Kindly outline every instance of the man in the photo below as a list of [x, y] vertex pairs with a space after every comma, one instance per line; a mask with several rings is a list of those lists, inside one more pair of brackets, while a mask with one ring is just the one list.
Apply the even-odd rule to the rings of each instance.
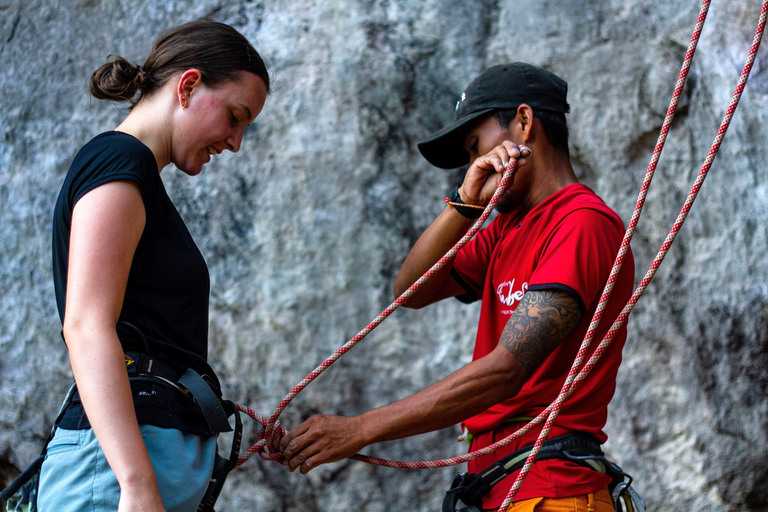
[[[314, 416], [293, 430], [280, 442], [290, 470], [305, 473], [320, 464], [347, 458], [368, 444], [424, 433], [462, 422], [471, 437], [471, 451], [481, 449], [515, 432], [556, 399], [590, 323], [625, 230], [620, 218], [587, 187], [578, 183], [568, 155], [567, 84], [556, 75], [528, 64], [516, 63], [489, 68], [471, 83], [457, 103], [454, 122], [418, 145], [421, 152], [433, 165], [448, 169], [470, 164], [461, 187], [452, 193], [452, 202], [420, 237], [403, 264], [395, 282], [395, 295], [401, 294], [461, 238], [481, 211], [464, 205], [487, 205], [511, 157], [519, 160], [514, 181], [496, 206], [500, 214], [409, 300], [408, 306], [418, 308], [452, 296], [466, 302], [483, 299], [472, 363], [410, 397], [356, 417]], [[565, 459], [537, 460], [516, 496], [516, 510], [588, 510], [614, 510], [606, 488], [611, 478]], [[548, 437], [554, 438], [577, 431], [591, 435], [603, 444], [607, 437], [603, 431], [627, 332], [623, 328], [594, 369], [565, 403]], [[617, 281], [594, 345], [599, 342], [632, 293], [634, 264], [629, 253]], [[540, 429], [536, 428], [501, 450], [469, 462], [469, 472], [478, 473], [505, 456], [535, 441]], [[485, 511], [499, 508], [516, 477], [516, 471], [494, 486], [481, 503]]]

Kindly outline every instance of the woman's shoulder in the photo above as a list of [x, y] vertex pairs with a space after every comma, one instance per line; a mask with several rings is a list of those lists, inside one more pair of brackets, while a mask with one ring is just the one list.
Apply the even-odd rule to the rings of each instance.
[[154, 191], [158, 189], [160, 180], [156, 161], [151, 150], [138, 139], [128, 134], [112, 131], [97, 135], [82, 147], [73, 160], [61, 190], [69, 197], [71, 206], [83, 195], [97, 186], [114, 180], [127, 179], [137, 182], [142, 190], [145, 201], [156, 195]]
[[156, 168], [156, 163], [152, 151], [143, 143], [135, 137], [126, 133], [115, 131], [109, 131], [97, 135], [82, 147], [75, 158], [75, 162], [80, 161], [88, 162], [101, 161], [118, 161], [123, 158], [126, 164], [134, 163]]
[[68, 173], [69, 179], [75, 182], [94, 179], [98, 180], [110, 176], [132, 177], [137, 180], [151, 182], [159, 178], [159, 174], [156, 161], [151, 150], [138, 139], [128, 134], [115, 131], [100, 133], [92, 139], [81, 148], [73, 160]]

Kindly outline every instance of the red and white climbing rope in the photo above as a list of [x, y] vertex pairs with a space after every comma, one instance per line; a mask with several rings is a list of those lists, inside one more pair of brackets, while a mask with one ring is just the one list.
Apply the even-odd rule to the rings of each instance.
[[516, 479], [507, 497], [499, 510], [504, 512], [512, 502], [549, 432], [565, 400], [588, 374], [608, 347], [653, 278], [686, 219], [718, 151], [740, 99], [753, 65], [763, 35], [768, 9], [768, 0], [764, 0], [751, 48], [732, 98], [704, 163], [673, 226], [641, 282], [597, 348], [581, 371], [577, 370], [585, 356], [612, 290], [645, 200], [645, 196], [651, 180], [673, 116], [707, 12], [710, 1], [704, 0], [697, 23], [675, 91], [650, 164], [638, 198], [632, 219], [626, 233], [604, 292], [587, 334], [567, 378], [557, 399], [548, 409], [548, 417], [531, 453]]
[[[406, 303], [412, 294], [416, 291], [447, 263], [451, 261], [462, 247], [477, 233], [492, 212], [496, 204], [511, 182], [517, 168], [515, 158], [509, 163], [493, 196], [481, 215], [466, 234], [435, 264], [400, 296], [362, 330], [316, 368], [287, 394], [277, 407], [270, 418], [266, 419], [254, 413], [251, 409], [238, 404], [239, 409], [264, 425], [257, 438], [257, 442], [239, 459], [237, 465], [241, 465], [255, 453], [259, 453], [263, 458], [277, 461], [283, 463], [284, 459], [278, 448], [279, 439], [286, 433], [279, 425], [278, 418], [294, 398], [307, 386], [343, 355], [361, 341], [395, 310]], [[421, 467], [437, 467], [435, 466], [417, 466]], [[359, 459], [365, 456], [355, 456]], [[409, 467], [399, 465], [395, 467]]]
[[[410, 469], [434, 468], [460, 464], [492, 452], [514, 441], [544, 421], [544, 425], [532, 451], [500, 509], [504, 512], [511, 503], [525, 478], [565, 401], [591, 371], [623, 325], [637, 302], [653, 278], [682, 226], [711, 167], [741, 97], [757, 53], [765, 26], [768, 0], [764, 0], [752, 45], [735, 91], [713, 143], [702, 167], [675, 222], [645, 276], [599, 345], [582, 367], [622, 266], [637, 224], [683, 89], [710, 4], [710, 0], [703, 0], [697, 21], [653, 155], [640, 190], [634, 211], [602, 295], [580, 349], [557, 399], [544, 411], [526, 425], [506, 438], [480, 450], [465, 455], [437, 461], [411, 462], [394, 461], [357, 454], [352, 459], [385, 466]], [[482, 214], [463, 238], [427, 272], [368, 325], [320, 365], [286, 395], [268, 420], [246, 407], [238, 404], [238, 408], [263, 425], [256, 442], [238, 461], [238, 467], [258, 452], [262, 458], [285, 463], [278, 447], [279, 441], [285, 432], [278, 419], [293, 398], [344, 354], [362, 340], [386, 318], [399, 307], [443, 266], [454, 258], [456, 254], [480, 229], [509, 185], [516, 170], [516, 160], [512, 160], [506, 169], [494, 195]]]

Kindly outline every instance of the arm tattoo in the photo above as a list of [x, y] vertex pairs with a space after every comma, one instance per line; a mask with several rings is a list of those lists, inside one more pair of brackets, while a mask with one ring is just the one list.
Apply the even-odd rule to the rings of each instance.
[[542, 290], [540, 291], [529, 291], [525, 294], [503, 330], [499, 343], [509, 352], [517, 358], [521, 365], [530, 376], [576, 326], [582, 317], [582, 313], [578, 301], [569, 293], [559, 290]]

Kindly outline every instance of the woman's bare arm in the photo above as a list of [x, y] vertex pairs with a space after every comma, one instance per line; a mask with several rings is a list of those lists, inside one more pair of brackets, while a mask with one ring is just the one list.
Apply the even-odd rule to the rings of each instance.
[[87, 193], [77, 203], [72, 214], [65, 315], [63, 332], [69, 351], [70, 361], [83, 405], [94, 432], [121, 487], [120, 511], [137, 510], [164, 511], [152, 465], [138, 426], [121, 345], [116, 333], [116, 326], [122, 307], [132, 260], [146, 223], [146, 215], [138, 185], [131, 181], [114, 181], [100, 186]]

